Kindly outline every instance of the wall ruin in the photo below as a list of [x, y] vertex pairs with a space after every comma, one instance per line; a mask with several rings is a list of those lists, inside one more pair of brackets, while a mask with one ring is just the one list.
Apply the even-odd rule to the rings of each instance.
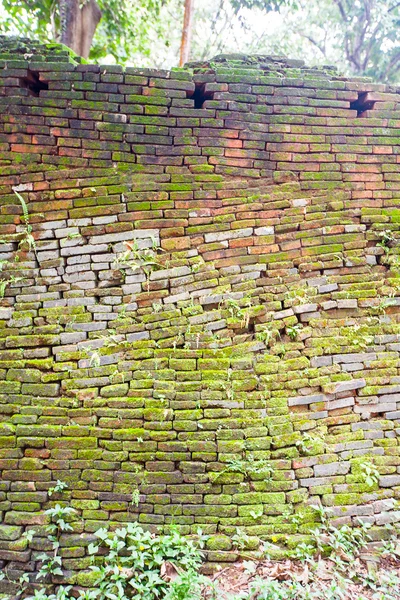
[[369, 521], [377, 539], [385, 522], [398, 521], [396, 502], [400, 493], [400, 253], [398, 244], [400, 225], [400, 90], [360, 78], [346, 79], [331, 68], [317, 69], [280, 57], [220, 56], [206, 63], [165, 71], [82, 64], [64, 48], [2, 38], [0, 45], [0, 475], [0, 568], [35, 571], [39, 547], [28, 548], [23, 529], [44, 530], [46, 508], [60, 500], [46, 493], [60, 479], [70, 486], [63, 496], [77, 510], [72, 532], [61, 539], [70, 582], [83, 582], [81, 570], [90, 565], [86, 550], [97, 528], [136, 520], [153, 529], [175, 523], [188, 535], [200, 527], [209, 534], [208, 561], [228, 562], [238, 555], [231, 538], [239, 526], [250, 536], [249, 547], [257, 547], [259, 539], [272, 541], [287, 551], [305, 539], [318, 518], [310, 506], [319, 501], [332, 508], [338, 522]]

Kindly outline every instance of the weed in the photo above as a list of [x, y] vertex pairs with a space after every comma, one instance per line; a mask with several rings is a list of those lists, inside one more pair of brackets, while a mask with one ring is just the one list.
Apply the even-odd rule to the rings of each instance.
[[255, 520], [258, 520], [263, 514], [263, 508], [261, 507], [258, 508], [249, 512], [250, 516]]
[[258, 329], [255, 334], [255, 338], [259, 341], [263, 342], [268, 346], [272, 340], [280, 338], [280, 334], [279, 329], [275, 328], [270, 324], [265, 324], [262, 328]]
[[389, 254], [391, 246], [391, 245], [395, 240], [396, 239], [392, 231], [388, 229], [387, 230], [376, 232], [380, 239], [380, 240], [377, 244], [377, 246], [382, 247], [386, 254]]
[[68, 484], [60, 480], [57, 480], [56, 484], [48, 490], [48, 496], [50, 497], [55, 493], [62, 493], [67, 487], [68, 489]]
[[162, 311], [163, 307], [164, 306], [160, 303], [153, 303], [152, 308], [153, 306], [154, 313], [158, 314], [159, 313]]
[[354, 560], [356, 555], [360, 548], [364, 547], [369, 539], [368, 532], [371, 524], [359, 521], [359, 527], [352, 527], [345, 524], [338, 528], [330, 524], [329, 516], [331, 511], [321, 505], [312, 505], [311, 507], [316, 511], [321, 521], [321, 527], [312, 532], [317, 548], [320, 553], [329, 553], [333, 561], [339, 566], [342, 558], [346, 556], [346, 560]]
[[399, 560], [400, 556], [399, 530], [399, 526], [397, 523], [394, 528], [392, 524], [387, 524], [385, 527], [390, 536], [389, 539], [382, 541], [382, 543], [379, 551], [381, 556]]
[[289, 290], [284, 294], [285, 305], [289, 305], [292, 306], [300, 304], [305, 304], [310, 302], [312, 297], [316, 295], [317, 290], [315, 288], [303, 285], [303, 286]]
[[236, 532], [231, 538], [233, 547], [237, 548], [239, 550], [244, 550], [250, 539], [250, 538], [244, 530], [240, 528], [236, 528]]
[[137, 507], [139, 506], [140, 498], [140, 493], [139, 488], [135, 488], [132, 492], [131, 499], [131, 505], [135, 507]]
[[192, 540], [184, 538], [175, 529], [169, 534], [157, 536], [142, 529], [138, 523], [130, 523], [125, 527], [118, 529], [113, 533], [101, 528], [95, 534], [99, 541], [97, 545], [91, 544], [88, 549], [92, 555], [96, 554], [102, 545], [107, 551], [102, 566], [93, 565], [91, 569], [97, 576], [96, 586], [99, 600], [114, 598], [142, 598], [146, 600], [161, 598], [168, 600], [183, 600], [187, 598], [200, 598], [201, 589], [204, 579], [198, 573], [202, 560], [201, 548], [204, 544], [204, 538], [200, 537], [197, 546]]
[[377, 316], [386, 314], [386, 310], [391, 306], [395, 305], [395, 301], [391, 298], [382, 298], [376, 305], [369, 307], [368, 311], [369, 315], [373, 316]]
[[369, 332], [368, 326], [356, 324], [349, 327], [344, 328], [343, 335], [347, 340], [348, 344], [353, 346], [358, 349], [365, 349], [373, 343], [374, 338]]
[[370, 461], [365, 461], [358, 464], [365, 478], [365, 482], [368, 487], [372, 487], [379, 482], [380, 473], [376, 466]]
[[321, 432], [316, 433], [313, 435], [309, 434], [306, 432], [302, 434], [302, 439], [296, 442], [296, 446], [300, 451], [303, 454], [307, 456], [313, 454], [315, 449], [319, 454], [322, 450], [323, 453], [325, 449], [324, 434]]
[[127, 250], [116, 257], [115, 267], [124, 274], [128, 270], [136, 271], [141, 270], [145, 273], [148, 287], [149, 285], [149, 276], [152, 271], [162, 268], [163, 266], [160, 262], [155, 251], [160, 249], [155, 246], [155, 242], [153, 242], [153, 249], [140, 249], [136, 240], [132, 242], [123, 242], [127, 248]]
[[249, 324], [250, 318], [250, 309], [252, 305], [252, 301], [250, 297], [244, 298], [245, 307], [242, 307], [238, 300], [229, 297], [223, 300], [222, 305], [227, 311], [231, 319], [236, 322], [239, 323], [242, 328], [247, 328]]
[[248, 458], [234, 458], [229, 460], [225, 469], [220, 472], [215, 474], [212, 478], [214, 482], [225, 473], [240, 473], [244, 475], [247, 480], [249, 480], [253, 474], [262, 474], [265, 481], [270, 481], [274, 471], [269, 461], [262, 459], [255, 459], [252, 455]]
[[286, 332], [289, 337], [291, 340], [295, 340], [298, 336], [303, 327], [302, 323], [295, 323], [297, 324], [287, 326], [286, 328]]
[[17, 277], [12, 275], [9, 279], [0, 279], [0, 299], [4, 298], [7, 287], [12, 284], [17, 283], [20, 281], [24, 281], [22, 277]]
[[101, 362], [101, 358], [100, 354], [96, 351], [94, 351], [90, 356], [88, 364], [89, 368], [96, 368], [100, 367]]
[[32, 227], [29, 221], [29, 214], [27, 206], [25, 201], [22, 195], [14, 188], [12, 189], [20, 202], [22, 208], [23, 214], [23, 219], [25, 226], [24, 234], [24, 238], [20, 242], [20, 248], [25, 244], [27, 244], [29, 250], [34, 252], [37, 260], [37, 252], [36, 243], [34, 238], [32, 234]]
[[114, 384], [117, 383], [124, 383], [125, 381], [125, 374], [123, 371], [119, 371], [118, 366], [114, 365], [110, 374], [109, 373], [109, 378], [110, 382]]

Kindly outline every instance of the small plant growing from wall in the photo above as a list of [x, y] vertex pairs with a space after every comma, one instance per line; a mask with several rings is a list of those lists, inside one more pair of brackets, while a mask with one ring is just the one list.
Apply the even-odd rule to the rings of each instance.
[[305, 456], [316, 454], [324, 453], [326, 449], [325, 438], [325, 433], [321, 431], [317, 431], [312, 434], [306, 432], [302, 434], [302, 439], [296, 442], [296, 446], [301, 454]]
[[262, 479], [269, 482], [272, 478], [274, 470], [269, 461], [264, 459], [257, 459], [251, 455], [248, 457], [237, 457], [227, 460], [227, 465], [222, 471], [210, 474], [210, 480], [215, 484], [221, 477], [227, 473], [239, 473], [243, 475], [246, 481], [250, 481], [253, 474], [254, 475], [262, 475]]
[[382, 247], [386, 255], [390, 253], [390, 250], [392, 245], [395, 241], [396, 239], [393, 233], [390, 229], [385, 230], [377, 232], [378, 237], [379, 236], [380, 240], [377, 244], [377, 246]]
[[[20, 259], [19, 252], [23, 250], [27, 247], [28, 251], [33, 251], [37, 260], [38, 260], [36, 243], [32, 233], [32, 227], [30, 223], [30, 219], [27, 205], [22, 195], [14, 188], [12, 189], [18, 199], [22, 208], [22, 219], [24, 226], [23, 231], [15, 234], [10, 234], [1, 239], [0, 240], [0, 244], [5, 243], [13, 243], [18, 242], [18, 248], [16, 249], [12, 260], [5, 260], [0, 262], [0, 272], [9, 272], [17, 268]], [[15, 284], [24, 280], [24, 277], [20, 277], [12, 273], [5, 277], [0, 277], [0, 299], [4, 298], [6, 290], [9, 286]]]
[[286, 328], [286, 332], [289, 337], [292, 341], [296, 340], [298, 336], [303, 328], [303, 327], [302, 323], [298, 323], [296, 324], [287, 326]]
[[20, 202], [22, 209], [23, 213], [23, 217], [24, 227], [22, 238], [20, 242], [20, 249], [26, 244], [28, 246], [28, 250], [34, 252], [37, 259], [37, 252], [36, 243], [34, 238], [32, 234], [32, 227], [30, 223], [29, 216], [28, 208], [26, 203], [22, 195], [15, 189], [12, 189]]
[[167, 267], [160, 260], [158, 254], [163, 250], [158, 247], [155, 240], [153, 240], [152, 249], [148, 248], [140, 249], [137, 240], [133, 240], [132, 242], [128, 241], [123, 242], [127, 249], [127, 250], [118, 255], [114, 263], [114, 268], [119, 270], [124, 280], [127, 271], [137, 272], [138, 271], [142, 271], [146, 278], [147, 291], [149, 291], [149, 280], [151, 272]]

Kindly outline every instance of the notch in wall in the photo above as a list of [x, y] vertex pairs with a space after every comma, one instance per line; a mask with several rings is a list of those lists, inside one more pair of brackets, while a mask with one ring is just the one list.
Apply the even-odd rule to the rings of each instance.
[[199, 109], [203, 108], [204, 102], [207, 100], [212, 100], [214, 96], [213, 92], [207, 92], [205, 88], [206, 88], [206, 83], [195, 82], [195, 91], [187, 97], [194, 100], [194, 107]]
[[28, 69], [26, 77], [20, 77], [20, 87], [28, 90], [30, 95], [38, 97], [41, 90], [48, 90], [49, 87], [48, 83], [40, 79], [39, 72]]
[[369, 99], [369, 92], [358, 92], [358, 99], [350, 103], [350, 109], [357, 111], [357, 117], [361, 117], [365, 111], [373, 109], [375, 102]]

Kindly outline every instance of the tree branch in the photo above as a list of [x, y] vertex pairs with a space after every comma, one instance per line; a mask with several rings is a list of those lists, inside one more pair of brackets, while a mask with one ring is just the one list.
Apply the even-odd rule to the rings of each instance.
[[344, 8], [341, 0], [334, 0], [334, 1], [338, 8], [344, 22], [347, 22], [347, 14]]
[[322, 55], [326, 58], [326, 50], [325, 46], [321, 46], [313, 37], [300, 31], [298, 31], [299, 35], [305, 39], [306, 39], [320, 51]]
[[384, 76], [387, 80], [389, 77], [390, 72], [396, 65], [397, 62], [399, 64], [395, 70], [395, 72], [399, 71], [400, 67], [400, 51], [394, 55], [387, 66], [384, 72]]

